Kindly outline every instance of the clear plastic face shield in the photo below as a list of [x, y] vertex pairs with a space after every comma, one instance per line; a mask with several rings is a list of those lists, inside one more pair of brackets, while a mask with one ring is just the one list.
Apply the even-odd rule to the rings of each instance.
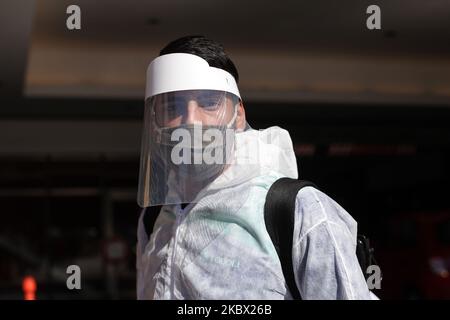
[[240, 97], [234, 78], [226, 71], [208, 66], [206, 61], [195, 55], [176, 53], [161, 56], [152, 61], [147, 71], [147, 80], [144, 124], [143, 128], [138, 198], [138, 204], [142, 207], [157, 205], [187, 203], [194, 202], [200, 192], [225, 171], [232, 163], [235, 146], [236, 120]]

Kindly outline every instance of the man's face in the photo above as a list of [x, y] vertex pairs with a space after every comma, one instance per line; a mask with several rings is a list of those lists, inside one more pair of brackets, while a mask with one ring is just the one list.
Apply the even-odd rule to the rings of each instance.
[[215, 125], [226, 126], [233, 118], [239, 103], [239, 98], [227, 92], [212, 90], [186, 90], [181, 91], [166, 93], [155, 96], [154, 101], [154, 114], [157, 125], [161, 127], [177, 127], [184, 124], [191, 124], [200, 123], [203, 125]]

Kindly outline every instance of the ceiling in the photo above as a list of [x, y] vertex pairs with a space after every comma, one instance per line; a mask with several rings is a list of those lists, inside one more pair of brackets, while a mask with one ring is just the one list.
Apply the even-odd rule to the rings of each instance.
[[[54, 0], [4, 0], [0, 5], [0, 18], [5, 26], [0, 33], [0, 40], [6, 48], [0, 51], [0, 67], [10, 71], [0, 74], [0, 94], [7, 95], [22, 93], [27, 96], [142, 98], [145, 84], [145, 71], [148, 64], [165, 44], [178, 37], [190, 34], [203, 34], [222, 43], [240, 71], [240, 88], [244, 98], [254, 101], [279, 101], [376, 102], [450, 105], [450, 2], [446, 0], [432, 0], [376, 1], [381, 9], [381, 30], [367, 30], [366, 25], [366, 9], [373, 1], [357, 0], [337, 1], [245, 1], [157, 0], [153, 1], [131, 0], [76, 1]], [[81, 30], [68, 31], [66, 27], [66, 7], [76, 3], [81, 9]]]

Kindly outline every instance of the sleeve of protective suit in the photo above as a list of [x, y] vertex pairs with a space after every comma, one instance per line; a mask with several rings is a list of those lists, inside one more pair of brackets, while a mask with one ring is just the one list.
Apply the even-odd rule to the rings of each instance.
[[295, 220], [293, 248], [293, 264], [297, 286], [303, 300], [328, 299], [343, 299], [347, 300], [362, 299], [368, 300], [377, 299], [369, 290], [356, 255], [357, 223], [339, 204], [322, 192], [312, 187], [305, 187], [297, 194], [295, 210]]
[[147, 243], [149, 239], [144, 226], [143, 220], [145, 209], [142, 209], [139, 217], [137, 231], [136, 257], [136, 280], [137, 298], [139, 299], [144, 296], [142, 292], [143, 288], [143, 285], [145, 282], [144, 276], [142, 270], [141, 260]]

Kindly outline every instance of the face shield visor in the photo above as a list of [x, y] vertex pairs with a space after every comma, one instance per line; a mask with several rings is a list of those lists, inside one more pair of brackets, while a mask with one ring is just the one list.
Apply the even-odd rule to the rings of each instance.
[[206, 61], [195, 55], [176, 53], [158, 57], [149, 66], [147, 73], [147, 81], [138, 194], [138, 203], [141, 207], [194, 202], [200, 193], [232, 164], [235, 145], [236, 121], [240, 98], [236, 83], [232, 75], [223, 70], [209, 66]]

